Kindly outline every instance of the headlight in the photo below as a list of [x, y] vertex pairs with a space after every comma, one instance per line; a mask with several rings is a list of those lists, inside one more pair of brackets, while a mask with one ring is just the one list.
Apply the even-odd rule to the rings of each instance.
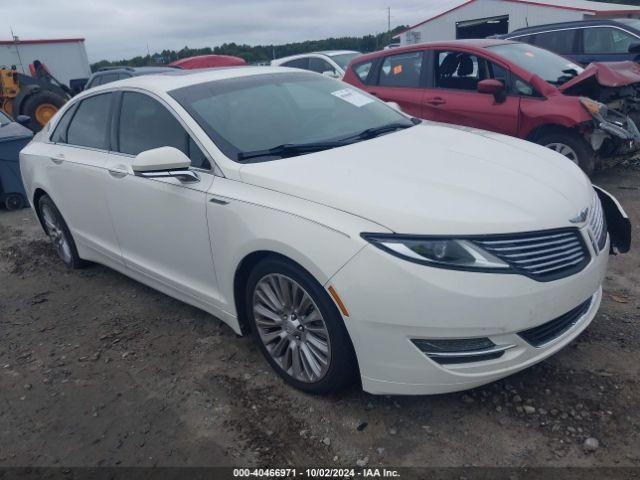
[[470, 270], [510, 270], [509, 265], [490, 253], [468, 240], [437, 237], [425, 237], [389, 234], [373, 234], [363, 233], [362, 237], [379, 248], [406, 260], [437, 267]]
[[597, 118], [601, 118], [605, 116], [608, 108], [605, 104], [596, 101], [589, 98], [584, 97], [580, 97], [580, 101], [583, 107], [593, 116]]

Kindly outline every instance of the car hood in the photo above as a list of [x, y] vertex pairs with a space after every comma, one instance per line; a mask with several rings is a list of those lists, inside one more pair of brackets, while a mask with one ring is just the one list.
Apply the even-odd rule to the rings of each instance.
[[588, 179], [575, 164], [555, 152], [528, 142], [489, 132], [424, 121], [418, 126], [347, 146], [307, 155], [273, 161], [243, 165], [240, 170], [242, 181], [318, 203], [365, 218], [396, 232], [419, 234], [474, 234], [531, 231], [572, 225], [569, 221], [590, 203], [592, 192]]
[[621, 62], [609, 62], [605, 63], [595, 62], [588, 65], [584, 71], [559, 87], [559, 90], [565, 93], [570, 93], [581, 86], [595, 82], [600, 85], [606, 87], [620, 87], [640, 82], [640, 66], [635, 62], [627, 61]]
[[16, 139], [29, 138], [33, 137], [33, 132], [25, 127], [24, 127], [16, 122], [11, 122], [13, 123], [3, 124], [0, 128], [0, 142], [11, 141]]

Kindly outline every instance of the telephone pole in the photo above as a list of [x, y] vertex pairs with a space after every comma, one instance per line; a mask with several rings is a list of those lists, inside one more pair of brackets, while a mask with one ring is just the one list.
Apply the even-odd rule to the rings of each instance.
[[387, 7], [388, 19], [388, 32], [392, 31], [391, 30], [390, 26], [391, 24], [391, 8], [389, 7]]

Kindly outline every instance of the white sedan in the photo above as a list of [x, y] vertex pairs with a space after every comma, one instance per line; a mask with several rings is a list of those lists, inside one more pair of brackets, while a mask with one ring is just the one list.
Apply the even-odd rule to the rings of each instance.
[[[359, 378], [365, 391], [381, 394], [431, 394], [475, 387], [528, 367], [561, 349], [587, 327], [599, 308], [609, 249], [628, 250], [629, 224], [613, 198], [594, 188], [578, 167], [557, 153], [531, 143], [496, 134], [411, 119], [373, 97], [321, 75], [271, 67], [184, 71], [131, 78], [92, 89], [73, 98], [21, 153], [22, 176], [33, 208], [63, 262], [76, 269], [88, 261], [101, 263], [222, 319], [238, 334], [253, 332], [268, 362], [285, 380], [304, 391], [321, 393], [343, 388]], [[611, 235], [606, 234], [605, 213], [609, 220]]]

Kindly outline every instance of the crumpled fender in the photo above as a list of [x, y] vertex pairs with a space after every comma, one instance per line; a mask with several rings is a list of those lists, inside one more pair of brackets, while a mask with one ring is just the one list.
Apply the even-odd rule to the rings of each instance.
[[609, 62], [605, 63], [599, 62], [593, 62], [586, 67], [583, 72], [557, 88], [565, 94], [577, 85], [582, 84], [591, 79], [595, 79], [598, 84], [605, 87], [620, 87], [636, 83], [640, 83], [640, 65], [632, 61], [624, 61], [620, 62]]

